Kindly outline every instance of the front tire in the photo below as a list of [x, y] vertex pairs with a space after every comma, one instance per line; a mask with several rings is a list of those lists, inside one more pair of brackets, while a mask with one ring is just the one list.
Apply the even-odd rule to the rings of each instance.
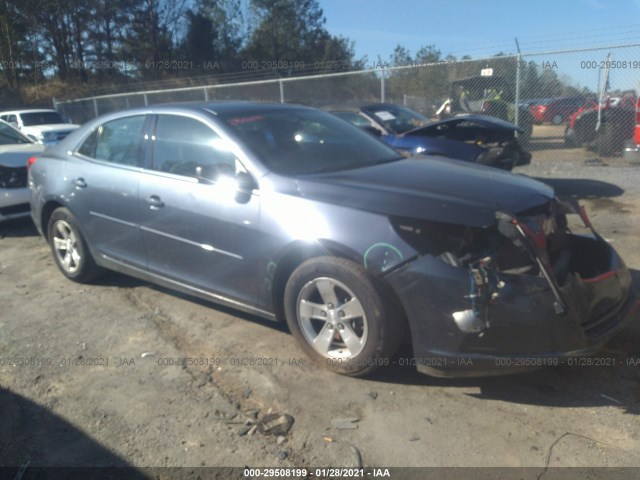
[[97, 277], [102, 271], [96, 264], [79, 229], [76, 219], [68, 209], [61, 207], [52, 212], [48, 225], [48, 238], [56, 264], [61, 271], [67, 278], [80, 283], [85, 283]]
[[285, 311], [287, 323], [291, 332], [311, 359], [316, 363], [337, 373], [353, 376], [365, 375], [390, 362], [392, 357], [397, 351], [404, 336], [406, 323], [399, 307], [387, 287], [369, 273], [361, 266], [348, 260], [334, 257], [318, 257], [305, 262], [296, 269], [288, 280], [285, 290]]

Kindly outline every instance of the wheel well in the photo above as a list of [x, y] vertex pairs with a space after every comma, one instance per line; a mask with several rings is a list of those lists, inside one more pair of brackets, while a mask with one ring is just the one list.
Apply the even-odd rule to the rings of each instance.
[[49, 201], [43, 206], [41, 214], [41, 226], [44, 237], [48, 240], [48, 226], [49, 220], [53, 212], [58, 208], [64, 206], [57, 201]]
[[310, 259], [322, 256], [330, 256], [348, 259], [359, 263], [357, 254], [354, 252], [348, 252], [338, 246], [334, 246], [328, 247], [324, 245], [317, 245], [311, 246], [307, 244], [301, 244], [293, 247], [278, 261], [271, 285], [272, 298], [274, 313], [279, 320], [284, 320], [285, 316], [284, 307], [284, 292], [288, 279], [296, 268], [304, 262]]
[[[299, 244], [290, 249], [278, 262], [271, 284], [272, 302], [275, 315], [278, 320], [285, 320], [284, 303], [284, 291], [288, 280], [295, 269], [304, 262], [310, 259], [323, 256], [329, 256], [347, 259], [362, 265], [363, 260], [356, 252], [349, 249], [338, 244], [324, 245], [317, 245], [311, 246], [307, 244]], [[380, 279], [381, 283], [387, 292], [388, 298], [393, 301], [404, 315], [404, 309], [400, 301], [395, 294], [384, 280]]]
[[[357, 263], [362, 264], [362, 259], [359, 259], [356, 253], [339, 245], [334, 245], [330, 247], [320, 245], [312, 247], [308, 245], [299, 245], [289, 250], [278, 262], [273, 278], [271, 291], [272, 295], [273, 308], [277, 319], [281, 321], [285, 321], [284, 299], [284, 291], [288, 280], [295, 269], [304, 262], [310, 259], [323, 256], [329, 256], [347, 259]], [[406, 327], [403, 342], [410, 346], [411, 342], [411, 337], [409, 325], [404, 307], [396, 293], [386, 281], [382, 278], [378, 277], [376, 283], [383, 293], [387, 301], [392, 302], [401, 316], [401, 321], [405, 322]]]

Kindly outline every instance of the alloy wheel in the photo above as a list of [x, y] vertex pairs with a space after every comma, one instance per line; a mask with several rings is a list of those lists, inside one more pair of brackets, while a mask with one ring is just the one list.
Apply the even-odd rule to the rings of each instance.
[[53, 234], [53, 242], [55, 254], [59, 265], [68, 273], [73, 274], [80, 268], [80, 264], [82, 259], [79, 250], [77, 236], [67, 221], [63, 220], [59, 220], [55, 222], [52, 230]]
[[361, 302], [349, 288], [338, 280], [327, 277], [320, 277], [307, 282], [300, 291], [297, 302], [297, 317], [302, 332], [306, 340], [318, 353], [327, 358], [334, 358], [347, 359], [356, 357], [363, 349], [366, 344], [368, 331], [367, 319]]

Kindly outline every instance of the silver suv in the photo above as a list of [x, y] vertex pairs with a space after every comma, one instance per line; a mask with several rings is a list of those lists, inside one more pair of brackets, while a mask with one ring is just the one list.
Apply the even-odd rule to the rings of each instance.
[[20, 110], [0, 112], [0, 119], [3, 120], [17, 128], [35, 141], [47, 145], [56, 144], [79, 126], [71, 123], [62, 116], [59, 112], [49, 109], [31, 109], [27, 110]]

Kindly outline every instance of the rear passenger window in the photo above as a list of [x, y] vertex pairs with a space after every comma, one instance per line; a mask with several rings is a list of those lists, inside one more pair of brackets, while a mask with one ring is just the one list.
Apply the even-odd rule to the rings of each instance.
[[81, 154], [92, 158], [122, 165], [137, 166], [142, 166], [143, 130], [146, 115], [137, 115], [111, 121], [97, 127], [85, 140], [78, 150]]
[[227, 143], [205, 124], [193, 118], [176, 115], [159, 115], [155, 132], [154, 151], [154, 170], [180, 175], [208, 179], [213, 181], [221, 175], [236, 175], [236, 156], [231, 152]]

